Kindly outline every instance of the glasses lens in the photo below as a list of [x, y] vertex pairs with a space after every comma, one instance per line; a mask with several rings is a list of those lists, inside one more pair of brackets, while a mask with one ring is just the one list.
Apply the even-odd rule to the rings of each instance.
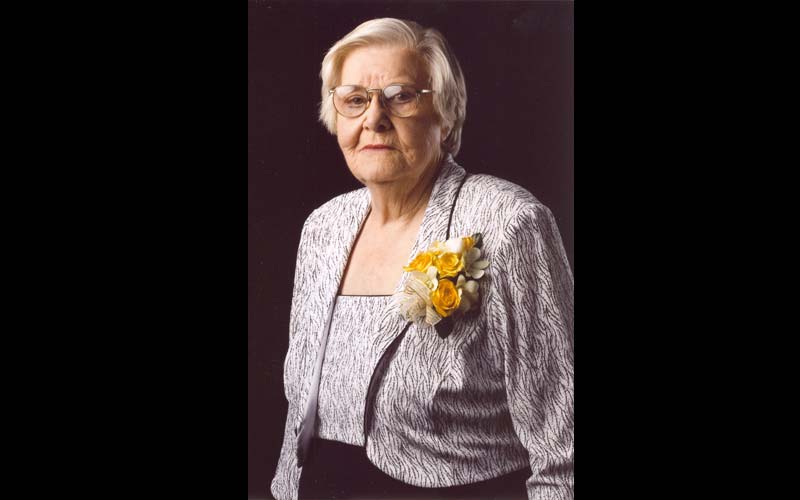
[[417, 92], [415, 88], [397, 85], [393, 85], [386, 88], [383, 92], [384, 100], [390, 112], [396, 116], [405, 117], [412, 115], [416, 111], [417, 105]]
[[363, 113], [367, 106], [368, 102], [368, 95], [365, 89], [357, 86], [346, 85], [335, 88], [333, 94], [333, 100], [336, 110], [344, 116], [349, 117], [354, 117]]

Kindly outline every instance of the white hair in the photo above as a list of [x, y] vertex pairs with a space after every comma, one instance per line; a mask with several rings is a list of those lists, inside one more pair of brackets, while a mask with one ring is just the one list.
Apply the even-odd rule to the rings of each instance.
[[323, 60], [320, 73], [322, 84], [321, 90], [322, 98], [319, 109], [319, 121], [335, 136], [337, 115], [328, 91], [340, 84], [341, 71], [345, 59], [354, 50], [361, 47], [376, 45], [400, 46], [413, 50], [427, 65], [431, 88], [436, 92], [432, 94], [434, 109], [448, 133], [443, 143], [443, 151], [456, 155], [460, 149], [462, 129], [466, 113], [466, 86], [459, 63], [442, 34], [434, 28], [424, 28], [416, 22], [391, 18], [381, 18], [364, 22], [333, 45], [328, 51]]

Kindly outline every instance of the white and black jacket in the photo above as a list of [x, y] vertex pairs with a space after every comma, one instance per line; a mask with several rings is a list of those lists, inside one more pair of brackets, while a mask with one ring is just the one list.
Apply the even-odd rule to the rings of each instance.
[[[372, 381], [363, 408], [367, 458], [388, 475], [419, 487], [446, 487], [486, 480], [530, 466], [533, 473], [527, 481], [529, 500], [573, 499], [573, 278], [552, 213], [526, 190], [510, 182], [488, 175], [469, 175], [448, 156], [441, 168], [409, 260], [435, 240], [482, 233], [483, 254], [490, 264], [480, 282], [480, 308], [455, 320], [450, 334], [442, 339], [431, 326], [406, 323], [392, 303], [374, 325]], [[302, 467], [297, 467], [297, 430], [302, 421], [328, 310], [339, 288], [352, 245], [369, 211], [370, 196], [366, 187], [337, 197], [315, 210], [305, 222], [298, 251], [290, 323], [290, 340], [284, 368], [284, 384], [288, 407], [283, 445], [271, 490], [276, 499], [296, 499]], [[395, 291], [404, 289], [406, 273]]]

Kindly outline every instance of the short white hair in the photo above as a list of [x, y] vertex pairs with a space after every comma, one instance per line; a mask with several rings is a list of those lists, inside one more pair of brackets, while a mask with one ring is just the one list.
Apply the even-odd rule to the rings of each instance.
[[442, 34], [434, 28], [424, 28], [416, 22], [391, 18], [380, 18], [364, 22], [333, 45], [328, 51], [323, 60], [320, 73], [322, 82], [321, 93], [322, 97], [319, 109], [319, 120], [331, 134], [336, 134], [336, 124], [337, 114], [329, 94], [329, 90], [340, 84], [341, 72], [344, 61], [353, 50], [367, 46], [399, 46], [413, 50], [427, 66], [431, 88], [435, 91], [432, 95], [434, 108], [444, 127], [449, 131], [443, 143], [443, 149], [454, 156], [459, 152], [461, 141], [461, 135], [466, 113], [466, 86], [459, 63]]

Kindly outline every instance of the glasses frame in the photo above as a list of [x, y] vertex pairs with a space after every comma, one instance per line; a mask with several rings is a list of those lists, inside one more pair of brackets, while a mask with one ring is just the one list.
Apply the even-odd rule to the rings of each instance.
[[[329, 94], [331, 97], [333, 106], [338, 114], [346, 118], [356, 118], [362, 116], [369, 108], [372, 102], [372, 94], [377, 92], [382, 107], [391, 115], [400, 118], [406, 118], [414, 115], [419, 106], [420, 95], [434, 93], [435, 91], [431, 89], [416, 89], [410, 85], [393, 83], [383, 88], [366, 88], [355, 85], [342, 85], [329, 89]], [[357, 87], [364, 88], [367, 93], [367, 104], [359, 114], [352, 116], [345, 115], [336, 107], [334, 95], [335, 90], [341, 87]], [[405, 116], [401, 116], [394, 114], [386, 102], [385, 89], [396, 86], [411, 88], [415, 90], [416, 106], [414, 113]]]

